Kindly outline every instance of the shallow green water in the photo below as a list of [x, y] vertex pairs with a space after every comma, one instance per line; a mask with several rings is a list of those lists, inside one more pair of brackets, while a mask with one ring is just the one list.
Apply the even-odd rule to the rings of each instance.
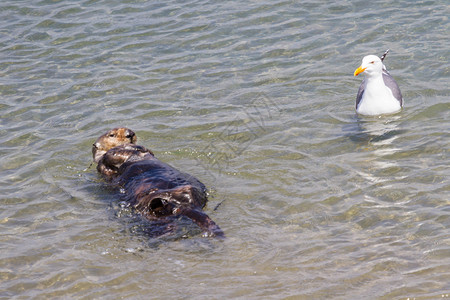
[[[367, 1], [312, 2], [270, 1], [247, 2], [193, 1], [178, 2], [116, 1], [9, 1], [0, 2], [0, 87], [1, 133], [0, 298], [163, 299], [257, 299], [433, 299], [450, 298], [449, 107], [449, 5], [444, 1], [411, 2]], [[139, 135], [139, 143], [152, 149], [160, 159], [199, 178], [210, 188], [210, 201], [205, 210], [228, 235], [225, 241], [202, 238], [197, 227], [186, 220], [180, 220], [180, 230], [174, 237], [148, 238], [145, 227], [120, 206], [120, 196], [107, 188], [90, 165], [90, 146], [100, 134], [115, 126], [129, 126]], [[377, 118], [357, 117], [354, 112], [355, 95], [362, 78], [352, 76], [365, 54], [381, 54], [388, 48], [392, 49], [385, 62], [402, 89], [406, 108], [399, 114]]]

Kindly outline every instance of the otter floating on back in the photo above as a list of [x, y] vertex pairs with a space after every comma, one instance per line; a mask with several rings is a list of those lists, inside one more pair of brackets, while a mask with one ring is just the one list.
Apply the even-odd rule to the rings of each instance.
[[206, 187], [199, 180], [188, 174], [184, 173], [157, 159], [151, 151], [142, 146], [136, 145], [137, 138], [134, 132], [127, 128], [115, 128], [100, 136], [93, 145], [92, 151], [94, 161], [98, 164], [96, 169], [114, 184], [122, 188], [125, 192], [125, 200], [144, 217], [149, 220], [153, 220], [168, 216], [181, 215], [186, 216], [196, 223], [204, 232], [203, 236], [210, 236], [225, 237], [223, 231], [201, 210], [207, 203]]

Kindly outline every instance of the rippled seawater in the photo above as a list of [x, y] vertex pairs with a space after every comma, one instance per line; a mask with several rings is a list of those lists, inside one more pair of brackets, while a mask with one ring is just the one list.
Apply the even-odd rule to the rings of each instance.
[[[450, 298], [449, 103], [449, 4], [445, 1], [334, 1], [162, 1], [27, 1], [5, 0], [0, 2], [0, 99], [1, 123], [0, 298], [135, 299], [435, 299]], [[182, 237], [148, 238], [144, 226], [120, 208], [120, 195], [107, 187], [91, 164], [90, 147], [97, 137], [114, 126], [129, 126], [139, 135], [139, 143], [152, 149], [160, 159], [197, 177], [210, 188], [210, 201], [205, 210], [228, 235], [225, 240], [203, 238], [195, 225], [181, 219]], [[406, 106], [400, 114], [375, 118], [358, 117], [354, 111], [354, 102], [361, 79], [352, 75], [366, 54], [380, 55], [388, 48], [392, 49], [384, 62], [402, 89]]]

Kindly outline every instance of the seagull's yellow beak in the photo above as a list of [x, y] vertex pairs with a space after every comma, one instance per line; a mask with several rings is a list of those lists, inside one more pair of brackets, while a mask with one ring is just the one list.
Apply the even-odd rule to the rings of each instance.
[[362, 66], [358, 67], [354, 72], [354, 76], [356, 76], [365, 71], [366, 69], [367, 68], [362, 68]]

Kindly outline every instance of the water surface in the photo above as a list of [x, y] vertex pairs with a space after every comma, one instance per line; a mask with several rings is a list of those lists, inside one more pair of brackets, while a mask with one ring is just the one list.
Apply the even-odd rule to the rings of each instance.
[[[0, 299], [57, 298], [106, 299], [224, 299], [434, 299], [449, 298], [450, 291], [449, 110], [449, 5], [444, 1], [409, 2], [371, 1], [306, 2], [278, 1], [165, 1], [1, 1], [0, 5], [0, 96], [1, 124]], [[228, 235], [225, 241], [203, 238], [195, 225], [182, 218], [175, 236], [149, 238], [147, 227], [120, 206], [121, 197], [100, 179], [91, 163], [90, 147], [98, 136], [114, 126], [130, 126], [138, 135], [140, 144], [150, 147], [160, 159], [197, 177], [210, 188], [210, 201], [205, 210]], [[351, 75], [366, 54], [381, 55], [388, 48], [392, 49], [384, 62], [402, 89], [406, 107], [396, 115], [370, 118], [354, 115], [354, 101], [361, 78]]]

